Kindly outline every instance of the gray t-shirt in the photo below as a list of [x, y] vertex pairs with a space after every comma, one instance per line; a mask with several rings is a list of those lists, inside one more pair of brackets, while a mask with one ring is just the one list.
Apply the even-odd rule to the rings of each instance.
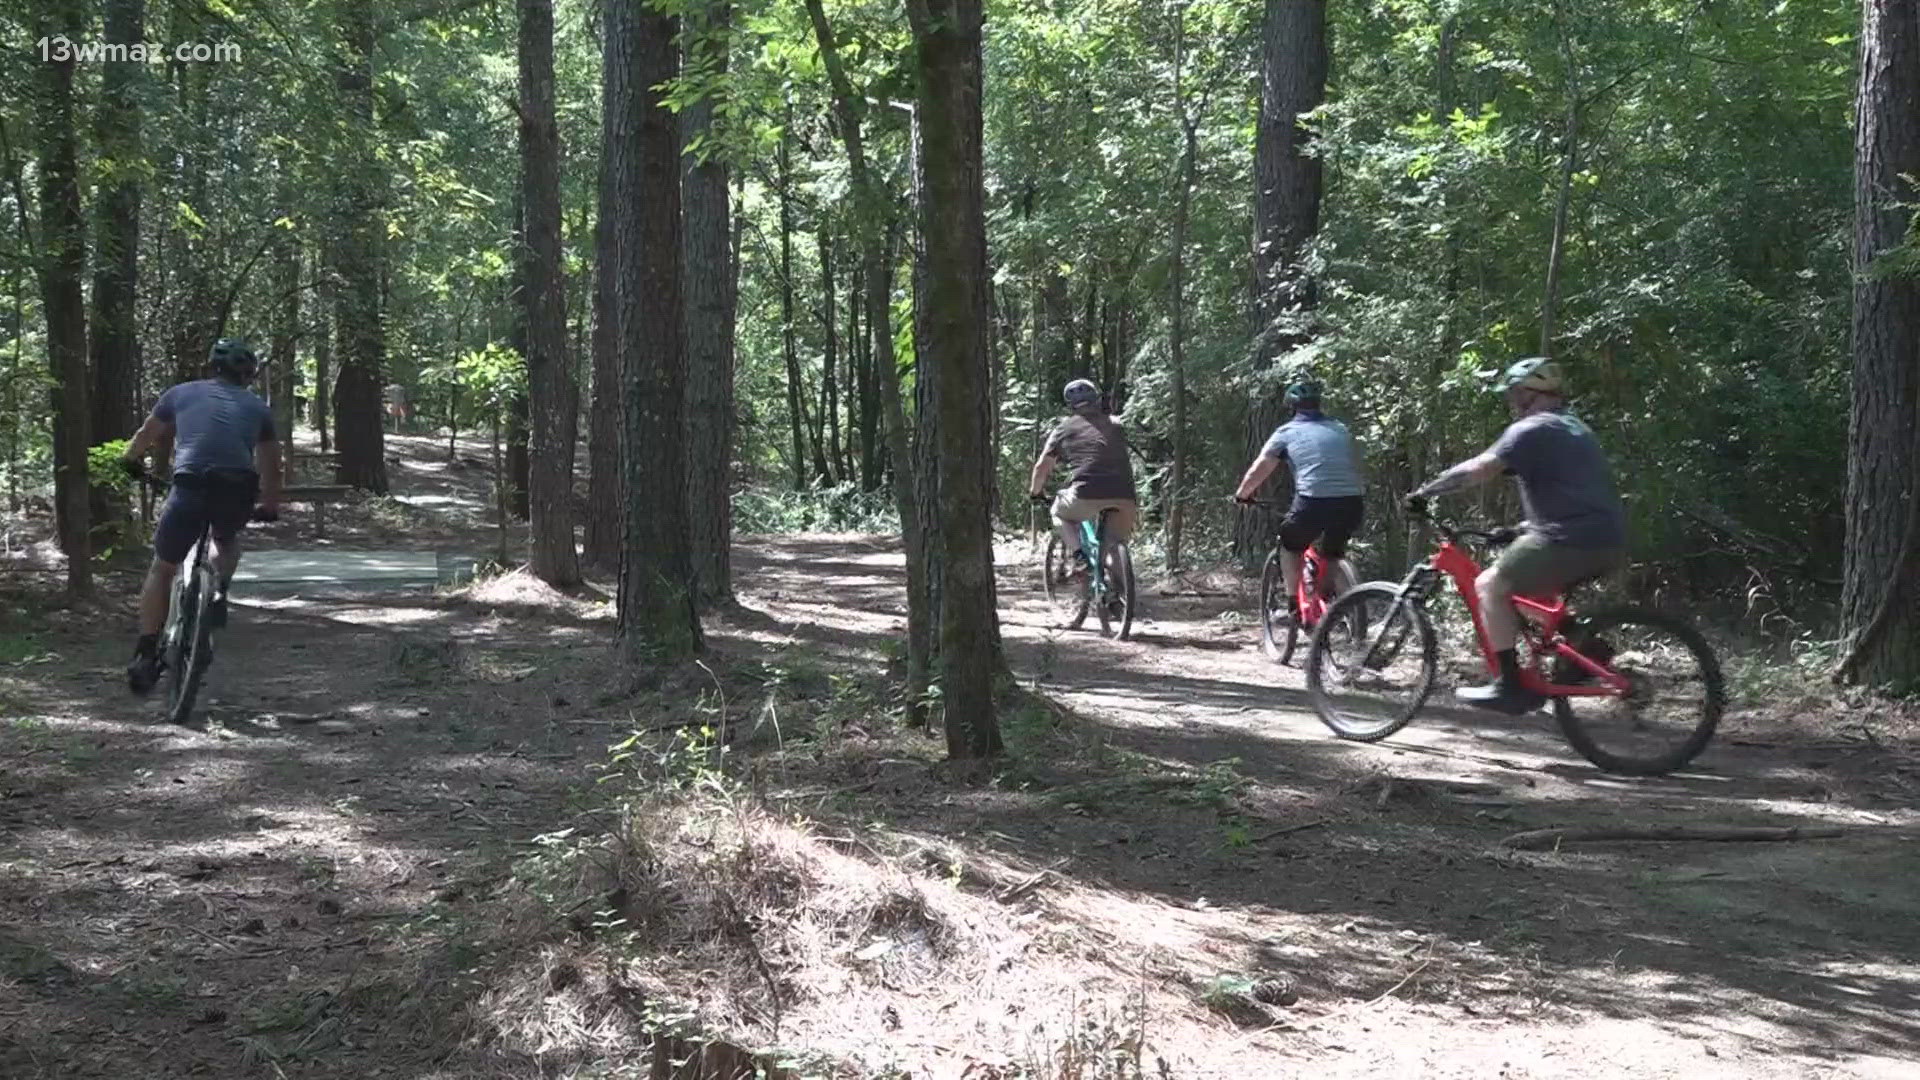
[[277, 441], [270, 406], [248, 389], [215, 378], [179, 384], [164, 392], [153, 409], [154, 417], [174, 427], [174, 450], [173, 467], [175, 472], [205, 473], [217, 470], [254, 471], [254, 449], [258, 443]]
[[1295, 490], [1298, 495], [1314, 498], [1359, 496], [1364, 493], [1356, 445], [1347, 427], [1339, 421], [1322, 415], [1297, 414], [1294, 418], [1276, 429], [1263, 447], [1261, 456], [1289, 461], [1294, 475]]
[[1614, 548], [1626, 545], [1625, 513], [1608, 464], [1593, 431], [1576, 417], [1562, 409], [1536, 413], [1513, 422], [1489, 450], [1518, 478], [1528, 527], [1559, 543], [1582, 548]]

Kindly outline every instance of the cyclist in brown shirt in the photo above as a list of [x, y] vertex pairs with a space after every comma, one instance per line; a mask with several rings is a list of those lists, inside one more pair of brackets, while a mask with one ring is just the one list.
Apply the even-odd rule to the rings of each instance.
[[1114, 511], [1107, 518], [1110, 537], [1123, 542], [1129, 539], [1137, 523], [1138, 505], [1124, 427], [1105, 412], [1100, 391], [1090, 380], [1076, 379], [1064, 386], [1063, 399], [1071, 413], [1051, 433], [1033, 467], [1029, 486], [1030, 498], [1044, 500], [1044, 486], [1055, 465], [1062, 460], [1071, 468], [1071, 478], [1052, 501], [1051, 520], [1059, 531], [1073, 576], [1085, 571], [1085, 560], [1078, 526], [1081, 521], [1097, 521], [1103, 509]]

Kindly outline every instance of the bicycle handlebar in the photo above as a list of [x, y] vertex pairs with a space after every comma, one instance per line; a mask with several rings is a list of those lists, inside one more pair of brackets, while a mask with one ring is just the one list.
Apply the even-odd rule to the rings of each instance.
[[1403, 501], [1410, 516], [1427, 522], [1435, 527], [1445, 539], [1451, 542], [1464, 538], [1482, 541], [1494, 546], [1504, 546], [1513, 542], [1520, 532], [1512, 527], [1504, 526], [1489, 531], [1457, 527], [1435, 515], [1431, 508], [1431, 496], [1409, 495]]

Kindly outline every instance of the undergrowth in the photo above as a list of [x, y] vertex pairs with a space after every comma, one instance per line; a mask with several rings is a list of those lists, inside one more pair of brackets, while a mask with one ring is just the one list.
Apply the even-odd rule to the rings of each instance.
[[[851, 768], [908, 768], [924, 781], [935, 754], [931, 739], [898, 729], [896, 694], [884, 684], [794, 657], [741, 670], [701, 670], [702, 688], [687, 722], [663, 734], [640, 726], [611, 745], [595, 785], [605, 830], [567, 829], [539, 837], [515, 873], [523, 888], [569, 928], [583, 957], [647, 1038], [689, 1045], [718, 1038], [771, 1077], [920, 1076], [925, 1056], [914, 1041], [955, 1038], [957, 1024], [1000, 1028], [999, 1037], [965, 1047], [977, 1064], [969, 1076], [1027, 1080], [1146, 1080], [1175, 1074], [1149, 1047], [1152, 1011], [1143, 990], [1123, 1000], [1077, 990], [1086, 973], [1069, 965], [1016, 963], [1029, 949], [1062, 947], [1073, 931], [1011, 918], [1049, 872], [1006, 862], [941, 837], [905, 831], [827, 789], [810, 804], [769, 788], [773, 773], [804, 786]], [[1023, 741], [1057, 740], [1061, 717], [1024, 698], [1014, 710]], [[1195, 797], [1226, 800], [1236, 781], [1228, 768], [1196, 779]], [[746, 737], [769, 710], [781, 713], [779, 743]], [[1002, 1000], [1027, 1003], [1019, 1026], [994, 1010]], [[787, 776], [781, 761], [813, 765], [802, 780]]]
[[800, 490], [768, 486], [749, 487], [733, 495], [734, 528], [741, 534], [776, 534], [822, 532], [896, 533], [900, 530], [897, 510], [890, 491], [866, 492], [851, 484]]

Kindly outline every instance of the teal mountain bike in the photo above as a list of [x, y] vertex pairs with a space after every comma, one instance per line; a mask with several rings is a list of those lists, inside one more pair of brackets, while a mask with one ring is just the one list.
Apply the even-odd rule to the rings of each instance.
[[[1081, 565], [1065, 549], [1057, 529], [1051, 529], [1045, 560], [1045, 589], [1050, 604], [1060, 613], [1067, 629], [1080, 629], [1090, 609], [1097, 613], [1102, 635], [1128, 641], [1136, 609], [1136, 578], [1127, 542], [1107, 538], [1107, 518], [1114, 511], [1104, 510], [1096, 522], [1080, 522], [1081, 550], [1087, 554], [1087, 562]], [[1087, 573], [1087, 567], [1102, 567], [1102, 573]], [[1077, 582], [1067, 575], [1078, 572]]]

